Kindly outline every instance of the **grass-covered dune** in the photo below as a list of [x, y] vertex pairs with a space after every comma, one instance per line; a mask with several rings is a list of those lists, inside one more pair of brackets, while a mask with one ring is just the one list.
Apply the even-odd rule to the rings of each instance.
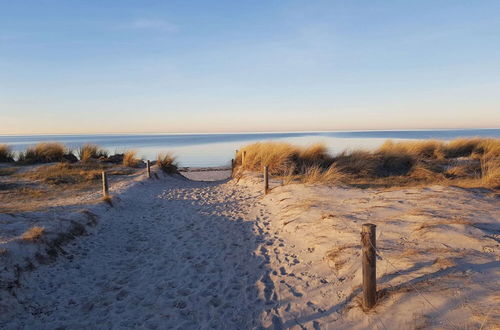
[[500, 188], [500, 139], [471, 138], [467, 139], [458, 139], [446, 142], [432, 140], [409, 142], [398, 142], [388, 141], [374, 151], [346, 151], [336, 155], [330, 155], [325, 145], [317, 144], [307, 147], [295, 146], [287, 143], [267, 142], [250, 144], [239, 150], [235, 161], [237, 173], [245, 170], [252, 171], [261, 171], [264, 166], [268, 166], [271, 174], [283, 177], [285, 183], [300, 181], [308, 183], [316, 182], [331, 183], [338, 182], [363, 186], [378, 185], [385, 186], [431, 184], [453, 184], [470, 187]]

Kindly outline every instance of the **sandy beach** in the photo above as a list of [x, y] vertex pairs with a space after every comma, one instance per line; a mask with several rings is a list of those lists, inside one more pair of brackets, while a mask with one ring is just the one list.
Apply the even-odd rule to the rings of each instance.
[[[243, 329], [259, 328], [280, 329], [355, 329], [474, 328], [493, 329], [500, 323], [498, 286], [499, 270], [498, 221], [500, 213], [498, 197], [488, 192], [445, 187], [386, 189], [361, 189], [298, 184], [282, 186], [279, 180], [271, 181], [271, 193], [262, 195], [262, 177], [249, 173], [238, 180], [219, 180], [222, 172], [205, 170], [192, 171], [193, 176], [207, 181], [193, 181], [179, 175], [167, 176], [160, 173], [157, 180], [134, 175], [112, 188], [113, 204], [99, 203], [73, 209], [66, 206], [49, 220], [45, 211], [16, 215], [2, 214], [2, 226], [8, 223], [9, 217], [24, 217], [49, 228], [47, 236], [38, 242], [26, 242], [16, 239], [3, 241], [2, 252], [1, 327], [7, 329], [108, 329], [112, 328]], [[377, 307], [365, 313], [360, 306], [361, 282], [359, 235], [361, 224], [366, 222], [377, 223], [380, 258], [377, 275], [380, 298]], [[81, 230], [66, 241], [54, 242], [58, 231], [74, 230], [76, 222]], [[64, 219], [74, 227], [63, 225]]]

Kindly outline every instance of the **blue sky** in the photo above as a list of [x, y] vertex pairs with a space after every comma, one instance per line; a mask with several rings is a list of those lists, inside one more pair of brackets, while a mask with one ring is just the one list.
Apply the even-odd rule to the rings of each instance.
[[296, 130], [500, 127], [500, 1], [140, 1], [125, 0], [115, 1], [22, 1], [0, 0], [0, 134], [59, 133], [285, 131]]

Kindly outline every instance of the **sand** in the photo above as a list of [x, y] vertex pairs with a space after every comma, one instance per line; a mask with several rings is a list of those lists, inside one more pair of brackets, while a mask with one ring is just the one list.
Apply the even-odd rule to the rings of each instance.
[[[86, 228], [86, 233], [58, 246], [62, 250], [54, 260], [32, 257], [37, 253], [44, 255], [50, 242], [27, 243], [14, 240], [4, 243], [0, 316], [0, 327], [7, 329], [119, 329], [124, 328], [173, 329], [251, 329], [255, 328], [334, 329], [494, 328], [500, 323], [499, 266], [499, 199], [487, 192], [445, 187], [411, 188], [388, 190], [298, 185], [280, 186], [278, 181], [272, 182], [272, 192], [263, 197], [260, 177], [249, 175], [240, 180], [211, 181], [221, 174], [199, 171], [194, 176], [208, 181], [194, 181], [178, 176], [150, 180], [137, 178], [111, 190], [114, 196], [113, 207], [102, 203], [88, 207], [86, 211], [94, 215], [95, 222], [89, 222], [88, 213], [69, 209], [58, 217], [72, 219]], [[380, 258], [377, 275], [381, 297], [378, 305], [370, 312], [364, 312], [359, 305], [361, 279], [359, 237], [361, 223], [377, 223]], [[12, 272], [16, 263], [22, 257], [25, 266], [21, 272]], [[42, 220], [44, 213], [31, 214], [47, 227], [50, 220]], [[63, 226], [52, 226], [51, 232], [68, 229]], [[31, 260], [32, 268], [26, 268], [26, 260]]]

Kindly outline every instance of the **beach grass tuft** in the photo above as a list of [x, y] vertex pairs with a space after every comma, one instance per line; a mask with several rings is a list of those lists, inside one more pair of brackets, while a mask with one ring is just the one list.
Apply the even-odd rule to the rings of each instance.
[[157, 160], [157, 164], [160, 169], [165, 173], [169, 174], [173, 174], [178, 173], [178, 164], [177, 164], [175, 156], [174, 157], [171, 153], [168, 153], [164, 154], [158, 154]]
[[10, 146], [9, 146], [5, 144], [0, 144], [0, 162], [13, 162], [14, 160], [14, 154]]
[[83, 162], [87, 162], [91, 160], [97, 160], [103, 158], [107, 158], [108, 156], [108, 152], [100, 147], [94, 144], [86, 144], [84, 145], [78, 149], [78, 158]]
[[134, 168], [139, 167], [142, 161], [136, 157], [137, 153], [137, 152], [133, 150], [128, 150], [130, 151], [126, 151], [123, 156], [123, 165], [127, 167], [132, 167]]
[[21, 239], [25, 241], [35, 241], [39, 239], [43, 234], [45, 232], [45, 228], [44, 227], [34, 226], [26, 231], [21, 235]]
[[44, 142], [28, 147], [24, 152], [20, 152], [18, 161], [22, 163], [29, 164], [45, 163], [56, 162], [61, 162], [66, 160], [66, 156], [72, 153], [62, 144], [55, 142]]

